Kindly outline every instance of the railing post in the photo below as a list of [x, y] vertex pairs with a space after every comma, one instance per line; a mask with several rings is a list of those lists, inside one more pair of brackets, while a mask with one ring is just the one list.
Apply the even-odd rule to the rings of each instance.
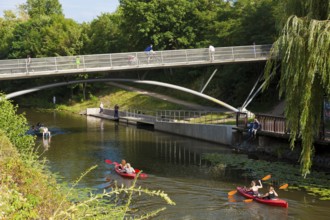
[[188, 57], [187, 50], [185, 50], [186, 59], [186, 63], [188, 63]]
[[111, 54], [109, 54], [110, 62], [110, 66], [112, 69], [112, 58]]
[[86, 68], [85, 63], [84, 56], [82, 58], [83, 62], [83, 66], [85, 70]]
[[55, 56], [55, 70], [58, 71], [57, 64], [57, 58]]
[[140, 60], [138, 58], [138, 53], [136, 51], [135, 55], [136, 61], [136, 65], [139, 66], [140, 64]]
[[231, 46], [232, 52], [232, 59], [235, 60], [234, 52], [234, 48], [232, 47]]
[[163, 55], [163, 51], [161, 51], [161, 64], [164, 64]]

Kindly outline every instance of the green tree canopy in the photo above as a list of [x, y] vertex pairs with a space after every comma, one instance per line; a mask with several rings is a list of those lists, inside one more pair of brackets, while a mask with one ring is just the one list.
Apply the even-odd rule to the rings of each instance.
[[25, 9], [31, 18], [37, 18], [44, 15], [50, 16], [51, 15], [62, 15], [63, 17], [62, 6], [58, 0], [28, 0], [25, 2], [27, 3], [22, 5], [22, 8]]
[[[281, 3], [282, 8], [277, 11], [284, 11], [288, 14], [283, 15], [287, 20], [278, 39], [274, 44], [272, 53], [279, 59], [269, 61], [266, 68], [265, 78], [273, 72], [275, 74], [277, 65], [280, 64], [280, 96], [285, 96], [286, 105], [285, 114], [288, 126], [290, 128], [291, 146], [293, 148], [298, 137], [302, 139], [302, 148], [300, 160], [302, 173], [305, 177], [310, 171], [314, 150], [313, 144], [319, 133], [321, 119], [321, 115], [324, 97], [330, 95], [330, 20], [330, 4], [328, 0], [288, 0]], [[283, 24], [283, 20], [279, 18], [279, 22]]]
[[25, 57], [29, 54], [33, 57], [62, 56], [69, 55], [73, 55], [82, 48], [82, 43], [80, 39], [81, 29], [79, 25], [71, 19], [66, 19], [62, 16], [55, 15], [51, 16], [44, 16], [39, 19], [29, 19], [28, 21], [20, 23], [13, 32], [12, 46], [10, 49], [9, 57], [14, 58], [21, 58]]
[[120, 0], [120, 7], [123, 13], [123, 18], [122, 29], [126, 34], [133, 50], [141, 50], [147, 45], [151, 43], [156, 45], [158, 49], [176, 49], [200, 47], [204, 47], [209, 44], [215, 33], [213, 27], [216, 19], [217, 11], [229, 4], [221, 0], [165, 0], [161, 1], [157, 0], [140, 0], [134, 1], [124, 0]]
[[119, 12], [111, 14], [106, 13], [99, 16], [95, 19], [88, 25], [83, 26], [84, 32], [86, 35], [84, 40], [85, 42], [84, 48], [84, 52], [89, 54], [108, 53], [123, 52], [129, 47], [125, 47], [126, 43], [125, 37], [123, 32], [119, 29], [121, 21], [121, 15]]

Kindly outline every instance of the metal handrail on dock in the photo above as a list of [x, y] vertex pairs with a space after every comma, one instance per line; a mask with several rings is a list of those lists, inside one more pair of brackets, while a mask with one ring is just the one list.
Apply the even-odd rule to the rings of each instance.
[[[262, 114], [256, 114], [255, 117], [259, 121], [260, 125], [260, 131], [273, 133], [276, 134], [287, 134], [289, 133], [286, 126], [286, 122], [285, 117]], [[248, 120], [248, 116], [247, 113], [242, 112], [238, 112], [237, 114], [236, 112], [236, 126], [241, 129], [247, 129]]]
[[[258, 120], [261, 126], [261, 127], [258, 133], [263, 135], [281, 137], [289, 138], [290, 131], [288, 127], [287, 126], [286, 118], [282, 116], [278, 116], [263, 114], [256, 114], [255, 116]], [[242, 131], [247, 131], [248, 118], [247, 113], [241, 112], [237, 112], [236, 115], [236, 127], [235, 129]], [[321, 128], [317, 138], [316, 137], [316, 142], [328, 145], [330, 141], [330, 133], [329, 129], [325, 129], [324, 124]], [[327, 123], [325, 122], [320, 122], [323, 123]]]
[[237, 113], [230, 112], [208, 111], [199, 111], [177, 110], [159, 110], [161, 111], [157, 111], [156, 120], [158, 122], [167, 122], [180, 123], [201, 124], [222, 124], [235, 123], [235, 114]]

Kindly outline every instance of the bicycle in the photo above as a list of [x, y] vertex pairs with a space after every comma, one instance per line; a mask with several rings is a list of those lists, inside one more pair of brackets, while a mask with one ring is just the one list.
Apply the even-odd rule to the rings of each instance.
[[130, 55], [128, 57], [128, 64], [131, 65], [138, 65], [138, 58], [136, 56]]
[[147, 56], [147, 62], [148, 64], [155, 63], [161, 63], [161, 59], [157, 56], [156, 52], [155, 52], [152, 50], [147, 53], [148, 58]]

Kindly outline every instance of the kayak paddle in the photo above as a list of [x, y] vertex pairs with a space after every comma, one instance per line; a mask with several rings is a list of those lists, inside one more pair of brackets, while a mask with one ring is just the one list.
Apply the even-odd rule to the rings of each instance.
[[229, 192], [228, 191], [228, 196], [231, 196], [237, 193], [237, 190], [233, 190]]
[[269, 175], [266, 176], [261, 179], [263, 181], [269, 180], [271, 177], [270, 173]]
[[140, 172], [140, 170], [138, 169], [134, 169], [136, 174]]
[[106, 158], [105, 162], [112, 165], [113, 163], [111, 160], [107, 159]]
[[107, 159], [105, 161], [106, 163], [111, 165], [114, 164], [114, 165], [118, 165], [118, 163], [116, 162], [112, 162], [111, 160]]
[[242, 201], [246, 202], [252, 202], [254, 200], [252, 199], [246, 199]]
[[283, 185], [278, 188], [280, 189], [287, 189], [288, 188], [288, 184], [286, 183], [287, 184], [283, 184]]

